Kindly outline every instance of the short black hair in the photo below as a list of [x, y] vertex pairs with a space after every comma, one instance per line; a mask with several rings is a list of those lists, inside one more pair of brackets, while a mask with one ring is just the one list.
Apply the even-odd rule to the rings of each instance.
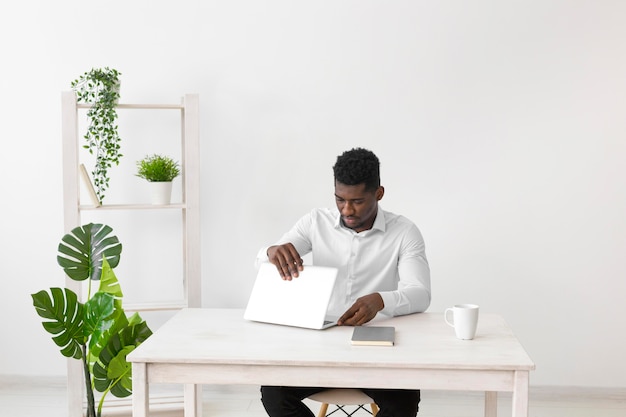
[[365, 184], [365, 189], [369, 191], [375, 191], [380, 185], [380, 163], [378, 158], [372, 151], [361, 148], [353, 148], [337, 157], [337, 160], [333, 168], [335, 181], [347, 185], [354, 185]]

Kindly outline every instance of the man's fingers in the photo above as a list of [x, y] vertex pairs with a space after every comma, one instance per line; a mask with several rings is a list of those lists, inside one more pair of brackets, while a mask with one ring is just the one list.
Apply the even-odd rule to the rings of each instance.
[[369, 295], [361, 297], [342, 315], [338, 321], [338, 325], [345, 325], [358, 326], [366, 323], [373, 319], [376, 315], [384, 306], [381, 296], [377, 293], [374, 293]]
[[353, 322], [355, 313], [359, 309], [355, 309], [354, 305], [350, 308], [339, 318], [338, 323], [340, 325], [354, 325]]
[[288, 253], [285, 260], [288, 265], [293, 265], [295, 266], [297, 270], [302, 270], [303, 262], [303, 261], [299, 254], [293, 245], [294, 244], [288, 243], [290, 244], [284, 245], [288, 248]]
[[293, 277], [298, 277], [298, 272], [303, 270], [303, 261], [296, 249], [290, 242], [276, 247], [270, 259], [271, 262], [275, 264], [280, 274], [284, 279], [289, 280]]

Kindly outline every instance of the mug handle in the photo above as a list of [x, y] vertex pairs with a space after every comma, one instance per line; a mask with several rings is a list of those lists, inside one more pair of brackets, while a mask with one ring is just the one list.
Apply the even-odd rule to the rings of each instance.
[[446, 323], [450, 326], [454, 328], [455, 327], [454, 324], [449, 321], [448, 320], [448, 312], [453, 312], [453, 309], [451, 308], [447, 308], [444, 312], [444, 319]]

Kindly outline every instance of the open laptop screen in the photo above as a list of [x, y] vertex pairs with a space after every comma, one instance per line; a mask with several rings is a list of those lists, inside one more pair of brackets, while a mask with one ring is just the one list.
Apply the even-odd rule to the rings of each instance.
[[337, 274], [337, 268], [307, 265], [306, 264], [303, 271], [299, 272], [299, 277], [294, 278], [290, 281], [282, 279], [275, 266], [270, 263], [263, 263], [260, 267], [252, 290], [244, 316], [245, 319], [255, 321], [316, 329], [328, 328], [330, 323], [324, 323], [324, 321], [334, 321], [325, 317]]

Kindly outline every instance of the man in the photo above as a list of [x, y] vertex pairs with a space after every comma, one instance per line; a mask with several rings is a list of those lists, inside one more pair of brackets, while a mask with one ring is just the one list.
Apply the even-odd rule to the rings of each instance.
[[[379, 160], [375, 154], [366, 149], [356, 148], [340, 154], [333, 168], [335, 196], [338, 211], [327, 209], [315, 209], [305, 216], [273, 246], [260, 250], [257, 261], [269, 261], [276, 266], [284, 280], [296, 279], [304, 267], [301, 256], [311, 252], [313, 264], [336, 267], [339, 271], [329, 307], [329, 313], [339, 317], [337, 325], [360, 326], [372, 320], [378, 312], [391, 316], [423, 312], [428, 308], [431, 299], [430, 274], [423, 239], [417, 227], [406, 218], [381, 209], [378, 204], [384, 194], [384, 188], [380, 185]], [[262, 403], [270, 417], [313, 417], [312, 411], [301, 401], [324, 387], [296, 387], [262, 386]], [[361, 389], [379, 405], [378, 417], [416, 417], [421, 392], [416, 390]]]

